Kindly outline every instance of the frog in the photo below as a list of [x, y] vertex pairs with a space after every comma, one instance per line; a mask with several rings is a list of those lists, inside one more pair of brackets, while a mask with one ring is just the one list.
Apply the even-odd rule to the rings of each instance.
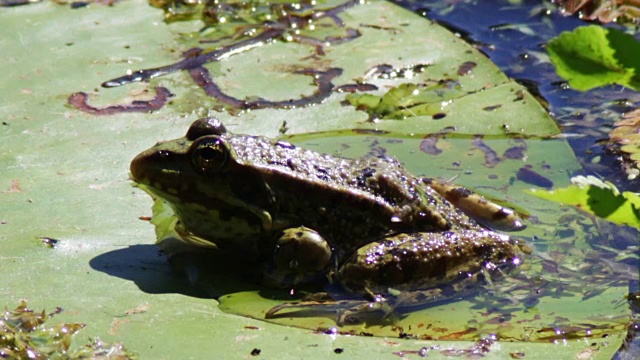
[[[504, 276], [522, 262], [523, 252], [520, 242], [512, 237], [482, 225], [462, 210], [486, 209], [482, 219], [495, 219], [517, 230], [526, 226], [511, 210], [494, 205], [465, 189], [430, 178], [412, 175], [395, 157], [385, 156], [354, 158], [340, 157], [297, 146], [281, 139], [231, 133], [217, 118], [201, 118], [192, 123], [184, 137], [158, 143], [135, 157], [130, 164], [131, 179], [154, 197], [162, 199], [171, 207], [177, 219], [175, 227], [183, 243], [195, 248], [209, 246], [252, 273], [255, 279], [268, 287], [291, 289], [308, 283], [321, 281], [344, 290], [348, 298], [315, 297], [281, 304], [264, 313], [266, 318], [273, 318], [292, 310], [322, 307], [337, 314], [337, 323], [341, 325], [368, 312], [381, 311], [385, 316], [400, 307], [422, 305], [450, 301], [475, 291], [483, 284]], [[453, 204], [458, 198], [476, 205], [459, 207]]]

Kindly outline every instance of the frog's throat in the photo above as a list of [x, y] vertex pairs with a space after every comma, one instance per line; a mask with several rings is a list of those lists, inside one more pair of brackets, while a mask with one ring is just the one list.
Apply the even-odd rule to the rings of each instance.
[[144, 183], [141, 183], [137, 186], [154, 197], [158, 197], [163, 199], [170, 204], [178, 218], [193, 215], [192, 211], [196, 211], [201, 214], [206, 214], [213, 210], [218, 213], [243, 214], [247, 215], [246, 218], [254, 218], [259, 222], [262, 230], [266, 232], [272, 231], [274, 224], [272, 216], [269, 212], [261, 208], [241, 201], [237, 199], [231, 202], [219, 197], [212, 197], [205, 194], [191, 198], [199, 201], [187, 201], [177, 189], [173, 188], [169, 188], [165, 190], [160, 186], [155, 187]]

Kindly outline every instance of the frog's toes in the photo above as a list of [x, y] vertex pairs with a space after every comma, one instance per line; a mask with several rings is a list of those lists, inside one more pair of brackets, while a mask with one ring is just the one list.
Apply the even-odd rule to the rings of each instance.
[[[265, 315], [265, 319], [272, 319], [280, 317], [285, 317], [288, 313], [283, 314], [282, 310], [291, 310], [307, 312], [313, 312], [317, 314], [325, 313], [331, 313], [336, 315], [336, 325], [341, 326], [348, 324], [354, 324], [364, 322], [363, 318], [368, 314], [373, 313], [382, 313], [382, 318], [386, 321], [395, 319], [393, 307], [384, 299], [381, 301], [355, 300], [348, 300], [336, 301], [332, 300], [326, 301], [303, 301], [279, 304], [268, 310]], [[304, 316], [299, 313], [298, 316]]]
[[393, 308], [386, 299], [380, 297], [380, 300], [370, 301], [363, 301], [343, 302], [343, 305], [347, 305], [351, 307], [344, 309], [338, 311], [337, 324], [338, 326], [342, 326], [345, 324], [351, 324], [363, 322], [362, 317], [370, 313], [382, 313], [382, 320], [394, 322], [395, 318], [395, 312]]

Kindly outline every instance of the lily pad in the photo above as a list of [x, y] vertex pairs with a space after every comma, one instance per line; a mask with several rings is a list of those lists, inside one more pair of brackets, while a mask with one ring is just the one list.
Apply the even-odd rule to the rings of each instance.
[[[439, 26], [386, 2], [375, 1], [348, 9], [339, 15], [347, 26], [358, 28], [364, 35], [354, 41], [332, 46], [324, 58], [312, 58], [315, 50], [307, 45], [277, 41], [206, 66], [226, 92], [241, 98], [291, 99], [316, 91], [308, 76], [294, 73], [290, 69], [333, 66], [344, 69], [335, 85], [353, 84], [375, 66], [386, 64], [397, 70], [420, 64], [429, 65], [419, 78], [371, 79], [380, 89], [372, 94], [382, 97], [390, 87], [456, 77], [465, 94], [444, 107], [447, 116], [438, 120], [430, 116], [371, 122], [367, 113], [341, 104], [346, 94], [333, 93], [320, 105], [288, 110], [272, 109], [245, 111], [238, 115], [212, 109], [219, 104], [203, 92], [185, 72], [155, 78], [148, 83], [101, 90], [98, 84], [135, 70], [170, 64], [185, 58], [179, 53], [190, 48], [179, 41], [197, 31], [203, 23], [163, 23], [164, 13], [140, 1], [124, 1], [111, 6], [92, 5], [78, 10], [48, 2], [1, 10], [0, 21], [8, 35], [0, 39], [3, 98], [0, 155], [0, 196], [5, 211], [0, 214], [1, 300], [9, 308], [25, 297], [33, 308], [66, 308], [58, 320], [65, 323], [87, 323], [81, 335], [110, 342], [124, 342], [129, 350], [149, 358], [249, 357], [253, 354], [284, 359], [326, 357], [341, 351], [354, 356], [397, 359], [399, 353], [434, 352], [439, 355], [470, 353], [490, 331], [476, 331], [472, 342], [452, 342], [472, 335], [450, 332], [440, 340], [379, 338], [326, 335], [223, 312], [216, 301], [173, 272], [168, 260], [157, 250], [152, 226], [145, 220], [153, 201], [144, 193], [131, 187], [127, 172], [131, 158], [157, 141], [182, 136], [191, 122], [199, 116], [217, 115], [234, 132], [278, 136], [281, 130], [302, 136], [291, 140], [327, 153], [358, 141], [351, 129], [374, 135], [389, 131], [386, 138], [369, 137], [359, 150], [339, 152], [346, 156], [362, 156], [382, 140], [386, 150], [408, 164], [414, 173], [449, 178], [459, 174], [457, 182], [518, 205], [542, 222], [521, 237], [536, 239], [535, 245], [548, 259], [534, 255], [524, 263], [540, 272], [551, 269], [538, 285], [554, 291], [540, 298], [541, 306], [529, 306], [522, 323], [507, 319], [507, 325], [530, 329], [542, 342], [510, 342], [502, 340], [484, 342], [488, 358], [524, 353], [529, 357], [590, 355], [610, 358], [624, 337], [626, 307], [620, 303], [626, 291], [622, 280], [596, 278], [586, 295], [579, 289], [595, 276], [583, 276], [583, 282], [566, 284], [562, 279], [577, 279], [585, 256], [592, 254], [593, 226], [573, 210], [560, 210], [516, 190], [520, 181], [514, 172], [525, 166], [561, 187], [569, 184], [565, 173], [579, 168], [567, 144], [557, 139], [551, 147], [555, 160], [549, 169], [540, 154], [547, 154], [547, 142], [527, 144], [529, 158], [504, 156], [517, 142], [507, 136], [514, 133], [542, 137], [559, 132], [553, 121], [525, 89], [505, 76], [481, 54]], [[65, 105], [71, 93], [90, 91], [89, 104], [103, 106], [148, 99], [154, 87], [163, 85], [174, 94], [168, 105], [151, 113], [129, 113], [98, 117]], [[589, 338], [586, 327], [571, 331], [572, 320], [561, 318], [527, 327], [535, 312], [557, 307], [571, 318], [575, 303], [599, 309], [580, 314], [607, 326], [608, 338]], [[438, 140], [435, 148], [472, 156], [459, 167], [448, 153], [443, 165], [435, 166], [436, 158], [414, 155], [431, 148], [425, 134], [449, 132], [454, 129], [463, 136], [461, 142]], [[255, 284], [239, 285], [230, 294], [260, 298]], [[324, 131], [346, 131], [350, 137], [323, 142], [337, 133], [317, 134]], [[476, 62], [471, 73], [458, 74], [462, 64]], [[453, 305], [461, 317], [469, 309], [468, 302]], [[496, 299], [487, 294], [476, 301], [485, 304]], [[488, 134], [481, 143], [469, 137], [476, 134]], [[552, 331], [557, 327], [573, 335], [564, 337]], [[489, 149], [509, 161], [496, 162]], [[556, 219], [562, 215], [573, 221], [560, 225]], [[570, 257], [558, 258], [568, 248], [574, 249]], [[243, 312], [236, 307], [247, 302], [235, 302], [229, 311]], [[590, 269], [601, 269], [602, 263], [589, 262]], [[452, 313], [438, 308], [440, 319]], [[404, 146], [391, 147], [399, 139]]]
[[[185, 83], [186, 74], [159, 72], [153, 75], [165, 75], [150, 83], [168, 87], [175, 94], [169, 105], [173, 110], [182, 113], [194, 112], [202, 116], [226, 117], [213, 109], [225, 109], [233, 115], [242, 112], [242, 121], [231, 120], [235, 132], [277, 136], [285, 119], [287, 134], [357, 129], [383, 131], [405, 134], [447, 132], [454, 128], [457, 134], [520, 134], [547, 136], [559, 133], [556, 124], [525, 88], [507, 77], [481, 54], [443, 28], [385, 2], [377, 2], [349, 7], [337, 14], [344, 24], [336, 30], [340, 34], [353, 28], [359, 35], [324, 48], [322, 56], [306, 42], [288, 42], [276, 41], [263, 46], [253, 46], [251, 42], [236, 42], [251, 49], [243, 52], [231, 52], [219, 60], [206, 62], [202, 66], [207, 75], [225, 94], [216, 98], [209, 97], [193, 83]], [[405, 102], [409, 99], [387, 94], [385, 103], [404, 109], [403, 121], [368, 122], [369, 114], [344, 105], [345, 94], [336, 92], [323, 99], [321, 113], [314, 106], [296, 106], [292, 108], [284, 105], [313, 95], [320, 87], [310, 83], [310, 76], [318, 78], [317, 71], [327, 72], [337, 68], [341, 72], [331, 80], [336, 91], [346, 86], [364, 83], [378, 88], [366, 93], [375, 96], [383, 96], [391, 87], [406, 86], [432, 87], [438, 83], [448, 83], [446, 87], [436, 85], [431, 97], [414, 99], [409, 107]], [[241, 102], [251, 102], [257, 99], [285, 103], [279, 106], [262, 109], [258, 112], [235, 107], [220, 98], [231, 98]], [[120, 85], [122, 80], [107, 80], [132, 71], [128, 67], [105, 77], [109, 86]], [[89, 101], [103, 103], [100, 98], [114, 90], [109, 89], [94, 95]], [[315, 30], [305, 34], [325, 39], [327, 33]], [[317, 29], [337, 27], [331, 22], [318, 24]], [[201, 56], [217, 59], [214, 50], [203, 52]], [[414, 106], [429, 107], [429, 112], [411, 111]], [[321, 5], [326, 7], [342, 3], [334, 0]], [[178, 31], [193, 34], [194, 29], [182, 29]], [[285, 117], [278, 107], [288, 109]], [[274, 86], [274, 81], [287, 85], [280, 87]], [[219, 48], [225, 49], [234, 45], [228, 44]], [[409, 70], [421, 67], [419, 72]]]

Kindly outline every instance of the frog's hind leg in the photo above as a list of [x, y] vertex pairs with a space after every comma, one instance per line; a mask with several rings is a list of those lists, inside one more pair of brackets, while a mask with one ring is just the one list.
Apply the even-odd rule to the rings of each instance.
[[331, 312], [337, 315], [337, 325], [353, 322], [360, 315], [374, 312], [382, 313], [384, 320], [395, 314], [395, 309], [399, 307], [423, 306], [456, 299], [478, 291], [479, 285], [500, 277], [503, 273], [520, 264], [521, 260], [519, 250], [515, 242], [508, 237], [490, 231], [476, 230], [460, 230], [455, 232], [401, 234], [363, 246], [336, 272], [333, 280], [338, 283], [357, 298], [359, 293], [363, 300], [321, 301], [305, 301], [278, 305], [267, 312], [267, 318], [282, 316], [280, 312], [286, 309], [307, 310], [312, 309], [321, 313]]
[[271, 308], [265, 315], [265, 319], [274, 319], [278, 317], [282, 317], [291, 316], [291, 313], [287, 312], [283, 313], [282, 310], [292, 310], [296, 311], [296, 316], [305, 316], [299, 311], [304, 311], [304, 313], [309, 315], [316, 314], [334, 314], [337, 326], [342, 326], [348, 323], [353, 323], [356, 315], [361, 316], [366, 313], [377, 312], [381, 312], [385, 315], [391, 313], [392, 309], [385, 304], [374, 303], [364, 300], [346, 300], [344, 301], [325, 301], [321, 302], [309, 301], [305, 301], [290, 303], [284, 303]]
[[488, 228], [504, 231], [520, 231], [526, 228], [526, 224], [514, 210], [491, 201], [469, 189], [446, 182], [430, 178], [421, 178], [423, 183], [433, 189], [440, 195], [460, 209], [467, 215]]
[[418, 305], [426, 305], [458, 298], [469, 295], [477, 291], [481, 285], [492, 281], [521, 263], [521, 253], [515, 241], [506, 236], [484, 230], [460, 230], [455, 232], [401, 234], [362, 247], [337, 272], [336, 279], [344, 288], [354, 293], [372, 292], [374, 294], [385, 294], [394, 308]]
[[288, 310], [294, 310], [296, 316], [314, 315], [332, 313], [336, 320], [336, 325], [341, 326], [350, 323], [362, 322], [360, 318], [367, 314], [374, 313], [378, 313], [382, 314], [382, 319], [386, 319], [394, 313], [394, 308], [385, 298], [380, 295], [370, 294], [371, 299], [361, 300], [350, 299], [348, 300], [334, 300], [327, 296], [325, 299], [312, 300], [308, 299], [301, 301], [281, 304], [273, 307], [265, 314], [265, 319], [273, 319], [279, 317], [291, 316], [292, 312], [281, 312]]

